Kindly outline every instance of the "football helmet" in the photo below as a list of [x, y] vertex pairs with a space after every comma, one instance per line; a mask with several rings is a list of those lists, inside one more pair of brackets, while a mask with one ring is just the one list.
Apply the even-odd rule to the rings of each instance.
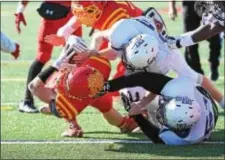
[[101, 2], [87, 1], [83, 1], [77, 2], [79, 1], [73, 1], [71, 7], [72, 5], [72, 12], [77, 18], [80, 23], [89, 26], [93, 26], [97, 20], [101, 17], [103, 10], [104, 7], [106, 2]]
[[173, 98], [164, 96], [160, 96], [159, 101], [159, 107], [157, 111], [157, 115], [156, 117], [157, 119], [161, 124], [166, 126], [174, 130], [180, 131], [183, 130], [189, 129], [200, 119], [201, 111], [200, 105], [194, 100], [189, 99], [188, 97], [184, 97], [180, 96]]
[[135, 69], [144, 69], [146, 68], [154, 62], [158, 52], [159, 52], [159, 45], [157, 40], [153, 35], [145, 34], [141, 34], [136, 36], [128, 43], [128, 44], [125, 49], [125, 51], [126, 63], [131, 66]]
[[94, 68], [90, 66], [80, 66], [82, 67], [75, 68], [69, 73], [68, 73], [64, 79], [63, 83], [66, 93], [69, 98], [75, 99], [79, 99], [92, 98], [103, 88], [104, 82], [104, 78], [102, 74], [97, 70]]
[[217, 19], [221, 21], [225, 21], [225, 2], [223, 1], [214, 1], [216, 0], [208, 1], [203, 1], [199, 0], [195, 2], [195, 10], [200, 17], [202, 17], [203, 13], [205, 14], [209, 14], [210, 13]]

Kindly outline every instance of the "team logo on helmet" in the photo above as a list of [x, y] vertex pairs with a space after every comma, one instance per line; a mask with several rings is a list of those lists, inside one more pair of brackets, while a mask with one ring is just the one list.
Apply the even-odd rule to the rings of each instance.
[[83, 66], [78, 68], [77, 68], [70, 72], [67, 76], [64, 81], [64, 87], [66, 91], [67, 96], [70, 98], [75, 99], [79, 99], [92, 98], [99, 92], [100, 92], [103, 87], [104, 83], [104, 78], [102, 74], [99, 71], [92, 67], [88, 66]]

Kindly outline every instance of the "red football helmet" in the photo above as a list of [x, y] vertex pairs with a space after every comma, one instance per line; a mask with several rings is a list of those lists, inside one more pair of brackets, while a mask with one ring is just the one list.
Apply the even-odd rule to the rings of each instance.
[[103, 87], [104, 83], [104, 78], [102, 74], [99, 71], [92, 67], [88, 66], [82, 66], [78, 68], [76, 68], [70, 72], [64, 82], [64, 86], [67, 93], [70, 98], [81, 99], [87, 98], [91, 98], [95, 96]]
[[77, 18], [80, 23], [89, 26], [93, 26], [97, 20], [101, 17], [103, 10], [104, 7], [107, 2], [105, 1], [102, 2], [98, 1], [73, 1], [71, 6], [72, 10], [72, 12]]

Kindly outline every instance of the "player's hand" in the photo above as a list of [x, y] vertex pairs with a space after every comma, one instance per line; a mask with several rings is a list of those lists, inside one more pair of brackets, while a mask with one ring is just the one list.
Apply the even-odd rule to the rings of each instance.
[[66, 41], [64, 37], [61, 37], [55, 34], [53, 34], [45, 36], [44, 40], [45, 42], [50, 44], [54, 46], [59, 46], [64, 45]]
[[140, 114], [144, 111], [146, 110], [145, 105], [140, 102], [136, 102], [138, 103], [133, 103], [131, 104], [131, 108], [129, 112], [129, 116], [132, 116]]
[[173, 21], [177, 18], [177, 11], [176, 7], [169, 7], [168, 14], [169, 18]]
[[27, 24], [25, 18], [23, 14], [24, 13], [18, 13], [14, 14], [15, 16], [15, 20], [16, 28], [18, 33], [21, 33], [21, 29], [20, 24], [23, 23], [25, 27]]
[[13, 59], [17, 59], [19, 57], [20, 53], [20, 45], [16, 43], [16, 50], [10, 54], [15, 58]]
[[82, 137], [83, 135], [83, 131], [79, 125], [74, 121], [70, 122], [69, 123], [69, 127], [66, 131], [61, 134], [61, 136], [66, 137]]
[[176, 49], [181, 47], [179, 46], [178, 45], [179, 38], [178, 38], [171, 36], [167, 36], [166, 38], [168, 47], [171, 49]]

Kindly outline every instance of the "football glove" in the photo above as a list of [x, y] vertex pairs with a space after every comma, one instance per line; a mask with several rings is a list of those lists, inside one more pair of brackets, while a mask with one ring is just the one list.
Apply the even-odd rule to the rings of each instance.
[[15, 16], [15, 22], [16, 28], [18, 33], [21, 33], [21, 29], [20, 24], [23, 23], [26, 27], [27, 24], [24, 16], [23, 13], [18, 13], [14, 14]]

